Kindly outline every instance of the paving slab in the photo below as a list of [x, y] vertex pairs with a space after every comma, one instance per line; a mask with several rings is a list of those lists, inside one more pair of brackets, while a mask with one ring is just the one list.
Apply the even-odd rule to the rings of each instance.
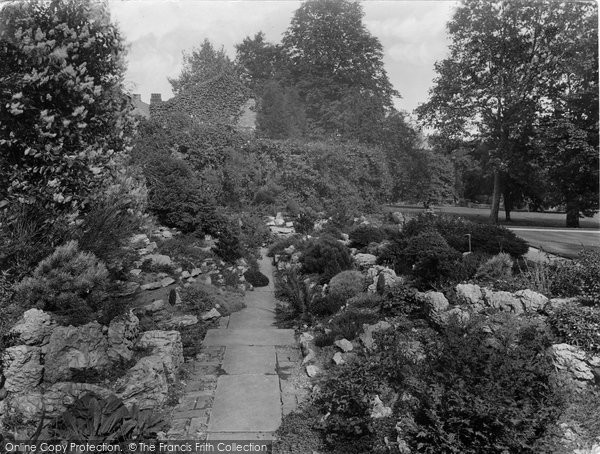
[[270, 310], [274, 310], [277, 302], [273, 293], [271, 292], [262, 292], [255, 291], [251, 292], [247, 292], [243, 299], [243, 301], [247, 308], [256, 308]]
[[251, 329], [270, 328], [274, 327], [275, 319], [275, 313], [273, 309], [251, 307], [232, 314], [228, 327], [228, 329]]
[[274, 375], [224, 375], [219, 377], [217, 388], [208, 427], [208, 432], [275, 432], [281, 423], [282, 412], [278, 377]]
[[238, 329], [208, 330], [203, 343], [206, 346], [248, 346], [255, 345], [260, 346], [295, 345], [294, 330], [289, 329], [265, 328], [263, 329]]
[[227, 348], [222, 366], [221, 366], [225, 373], [230, 375], [253, 374], [276, 374], [276, 354], [274, 346], [233, 346]]

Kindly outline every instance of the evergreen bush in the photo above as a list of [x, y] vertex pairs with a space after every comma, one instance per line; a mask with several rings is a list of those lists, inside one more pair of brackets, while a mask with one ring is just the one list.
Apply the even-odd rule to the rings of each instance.
[[303, 272], [310, 274], [320, 274], [319, 282], [323, 284], [328, 282], [334, 276], [340, 272], [352, 268], [352, 260], [348, 248], [333, 237], [323, 236], [318, 239], [310, 242], [300, 258], [300, 262], [302, 265]]

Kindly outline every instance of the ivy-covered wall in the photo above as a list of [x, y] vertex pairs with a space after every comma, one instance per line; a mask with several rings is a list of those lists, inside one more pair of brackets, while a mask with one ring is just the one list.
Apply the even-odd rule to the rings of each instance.
[[167, 101], [161, 102], [152, 102], [150, 106], [150, 114], [151, 118], [159, 121], [169, 115], [177, 112], [185, 114], [202, 123], [237, 125], [240, 118], [244, 113], [244, 127], [250, 127], [247, 118], [251, 97], [251, 93], [233, 74], [223, 73], [211, 79], [188, 90], [183, 91]]

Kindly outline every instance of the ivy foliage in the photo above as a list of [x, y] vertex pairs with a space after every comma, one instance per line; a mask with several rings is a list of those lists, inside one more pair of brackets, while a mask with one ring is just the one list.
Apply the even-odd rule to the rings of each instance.
[[58, 214], [78, 214], [88, 208], [92, 196], [109, 174], [108, 165], [112, 157], [126, 150], [128, 134], [132, 125], [127, 101], [122, 89], [124, 69], [123, 56], [125, 48], [119, 30], [109, 22], [108, 15], [101, 5], [88, 0], [44, 1], [30, 0], [7, 4], [0, 11], [0, 137], [0, 199], [6, 198], [11, 206], [20, 205], [36, 206], [48, 212], [47, 220], [53, 222]]

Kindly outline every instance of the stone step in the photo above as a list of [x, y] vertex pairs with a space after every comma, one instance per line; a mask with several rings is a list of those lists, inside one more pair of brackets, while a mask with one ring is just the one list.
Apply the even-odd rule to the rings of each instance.
[[204, 346], [262, 346], [292, 346], [296, 344], [294, 334], [294, 330], [290, 329], [264, 328], [259, 329], [214, 329], [208, 330], [203, 343]]
[[276, 352], [274, 346], [232, 346], [227, 348], [222, 366], [221, 367], [224, 372], [229, 375], [238, 375], [259, 374], [272, 375], [276, 374]]

